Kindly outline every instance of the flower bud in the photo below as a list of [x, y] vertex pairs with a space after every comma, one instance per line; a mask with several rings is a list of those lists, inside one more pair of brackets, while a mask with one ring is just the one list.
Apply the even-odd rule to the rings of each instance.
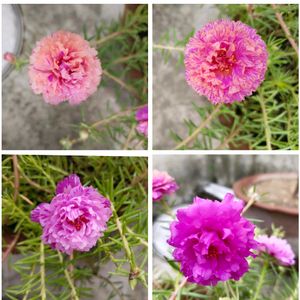
[[16, 57], [13, 53], [9, 52], [6, 52], [3, 57], [4, 59], [5, 60], [11, 64], [15, 64], [16, 62]]

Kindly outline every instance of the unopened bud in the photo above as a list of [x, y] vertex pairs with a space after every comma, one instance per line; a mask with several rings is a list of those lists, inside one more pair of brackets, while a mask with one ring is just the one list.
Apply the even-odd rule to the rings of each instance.
[[4, 59], [5, 60], [10, 63], [13, 64], [17, 63], [16, 62], [16, 57], [13, 53], [9, 52], [6, 52], [3, 57]]

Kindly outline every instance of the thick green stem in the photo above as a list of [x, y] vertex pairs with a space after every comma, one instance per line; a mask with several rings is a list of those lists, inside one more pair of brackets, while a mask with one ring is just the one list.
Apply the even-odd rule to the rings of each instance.
[[165, 199], [162, 199], [160, 202], [163, 207], [164, 210], [166, 214], [170, 215], [171, 217], [175, 219], [175, 217], [171, 209], [167, 203]]
[[101, 40], [92, 41], [91, 44], [93, 47], [98, 47], [102, 44], [123, 34], [123, 32], [119, 31], [121, 32], [114, 32], [100, 39]]
[[110, 123], [119, 119], [119, 118], [127, 116], [131, 114], [132, 112], [137, 110], [145, 106], [144, 104], [142, 105], [130, 108], [115, 114], [108, 117], [107, 118], [96, 122], [91, 125], [90, 126], [90, 127], [95, 128], [101, 126], [106, 125]]
[[268, 264], [268, 260], [265, 260], [261, 272], [257, 287], [254, 297], [251, 299], [254, 300], [258, 299], [259, 296], [263, 285], [265, 280], [266, 275], [269, 263]]
[[[130, 114], [139, 109], [145, 106], [145, 104], [143, 104], [120, 112], [112, 115], [104, 119], [97, 121], [94, 123], [90, 125], [86, 125], [89, 127], [94, 129], [94, 128], [102, 126], [106, 126], [111, 123], [114, 122], [118, 121], [121, 118], [129, 116]], [[82, 138], [80, 137], [69, 141], [71, 145], [72, 146], [80, 142], [83, 142]], [[144, 142], [142, 141], [141, 141], [142, 143]]]
[[20, 182], [20, 176], [18, 166], [18, 159], [17, 155], [13, 155], [12, 158], [13, 163], [14, 177], [14, 185], [15, 189], [14, 192], [14, 201], [16, 202], [18, 198], [19, 194]]
[[179, 294], [181, 290], [186, 284], [188, 280], [188, 278], [187, 277], [183, 277], [183, 279], [176, 289], [172, 294], [170, 298], [168, 299], [170, 300], [174, 300], [176, 299], [178, 294]]
[[248, 201], [246, 205], [243, 209], [241, 215], [244, 215], [247, 211], [256, 201], [257, 200], [253, 197], [251, 197], [249, 201]]
[[103, 74], [107, 77], [109, 78], [120, 85], [121, 87], [125, 89], [136, 98], [139, 100], [143, 100], [142, 99], [139, 93], [133, 87], [128, 85], [120, 79], [116, 77], [110, 73], [106, 70], [103, 70]]
[[140, 278], [144, 283], [146, 286], [146, 281], [144, 277], [145, 276], [141, 276], [141, 271], [137, 266], [135, 260], [134, 255], [128, 242], [124, 232], [122, 224], [118, 216], [114, 206], [112, 202], [111, 201], [111, 206], [113, 214], [113, 217], [117, 226], [117, 228], [121, 237], [123, 244], [126, 256], [130, 265], [130, 269], [129, 280], [131, 287], [134, 288], [136, 283], [136, 278]]
[[230, 292], [233, 299], [236, 300], [238, 299], [238, 297], [234, 291], [232, 287], [233, 286], [231, 286], [229, 281], [226, 281], [225, 284], [225, 286], [226, 284]]
[[266, 108], [264, 101], [260, 94], [259, 96], [259, 100], [262, 110], [264, 126], [265, 130], [266, 142], [268, 150], [272, 150], [271, 139], [271, 131], [269, 125], [267, 113]]
[[[146, 247], [148, 247], [148, 242], [142, 238], [138, 236], [135, 236], [136, 239], [140, 241], [140, 243]], [[126, 225], [126, 229], [130, 234], [135, 235], [135, 233], [127, 226]]]
[[278, 6], [275, 4], [271, 4], [272, 7], [275, 12], [276, 17], [288, 40], [295, 51], [298, 57], [299, 55], [299, 51], [297, 43], [293, 38], [289, 29], [282, 16], [282, 13], [277, 10]]
[[207, 126], [218, 112], [220, 109], [222, 104], [218, 104], [211, 113], [199, 126], [199, 127], [195, 129], [195, 131], [184, 140], [177, 145], [174, 149], [175, 150], [177, 150], [187, 145], [197, 138], [197, 137], [203, 129], [204, 128]]
[[234, 137], [240, 132], [241, 128], [240, 126], [236, 126], [224, 140], [216, 149], [216, 150], [220, 150], [224, 149], [224, 148], [229, 146], [229, 144]]
[[41, 299], [44, 300], [46, 299], [46, 294], [45, 277], [45, 262], [44, 249], [44, 245], [42, 241], [40, 244], [40, 268], [41, 286], [41, 291], [40, 296], [41, 294]]
[[129, 146], [130, 142], [131, 141], [133, 137], [135, 132], [136, 124], [132, 124], [132, 126], [129, 133], [123, 146], [123, 150], [127, 150]]
[[153, 48], [156, 49], [168, 50], [173, 51], [171, 50], [177, 51], [184, 52], [184, 48], [183, 47], [179, 47], [164, 45], [160, 45], [157, 44], [153, 45]]
[[[64, 269], [65, 276], [69, 285], [71, 289], [71, 295], [72, 299], [77, 300], [79, 300], [79, 297], [77, 295], [76, 289], [73, 283], [73, 281], [68, 270], [66, 269]], [[58, 251], [57, 251], [61, 264], [63, 264], [63, 258], [62, 254]]]
[[223, 282], [224, 287], [227, 299], [228, 298], [230, 298], [230, 293], [227, 285], [226, 282]]

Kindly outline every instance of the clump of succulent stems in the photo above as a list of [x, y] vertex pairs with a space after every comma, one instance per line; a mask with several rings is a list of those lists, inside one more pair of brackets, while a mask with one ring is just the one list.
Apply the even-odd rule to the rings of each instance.
[[[119, 157], [84, 157], [46, 156], [4, 156], [2, 177], [3, 187], [2, 209], [3, 219], [3, 240], [4, 250], [3, 261], [9, 261], [14, 252], [22, 256], [11, 265], [20, 277], [20, 284], [10, 286], [3, 291], [11, 299], [92, 299], [92, 289], [87, 287], [91, 280], [96, 281], [108, 291], [106, 299], [126, 299], [125, 289], [120, 280], [120, 276], [127, 278], [126, 284], [134, 290], [137, 285], [146, 290], [147, 284], [147, 253], [148, 249], [147, 234], [147, 158]], [[42, 202], [50, 202], [55, 193], [55, 186], [58, 181], [71, 173], [77, 173], [83, 184], [93, 186], [112, 203], [113, 213], [103, 237], [99, 239], [97, 245], [88, 252], [75, 252], [70, 256], [60, 253], [41, 242], [41, 227], [30, 220], [30, 211]], [[108, 273], [103, 273], [101, 267], [108, 262], [112, 262], [113, 266]], [[12, 237], [6, 239], [7, 234]]]

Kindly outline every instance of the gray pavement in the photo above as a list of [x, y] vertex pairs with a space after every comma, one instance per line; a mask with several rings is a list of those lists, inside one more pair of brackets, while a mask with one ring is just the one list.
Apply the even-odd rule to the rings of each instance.
[[[205, 97], [201, 97], [188, 86], [185, 80], [184, 70], [183, 66], [176, 68], [176, 64], [178, 60], [178, 52], [173, 51], [169, 60], [165, 63], [161, 52], [157, 50], [153, 50], [153, 145], [154, 149], [169, 149], [175, 147], [175, 142], [170, 137], [171, 130], [177, 133], [182, 137], [186, 137], [187, 131], [183, 121], [188, 118], [198, 124], [201, 122], [197, 114], [193, 108], [193, 102], [200, 106], [209, 104]], [[163, 36], [168, 32], [176, 31], [178, 40], [180, 40], [187, 36], [193, 29], [199, 29], [208, 22], [217, 19], [219, 12], [214, 5], [154, 5], [153, 12], [153, 44], [158, 44]]]

